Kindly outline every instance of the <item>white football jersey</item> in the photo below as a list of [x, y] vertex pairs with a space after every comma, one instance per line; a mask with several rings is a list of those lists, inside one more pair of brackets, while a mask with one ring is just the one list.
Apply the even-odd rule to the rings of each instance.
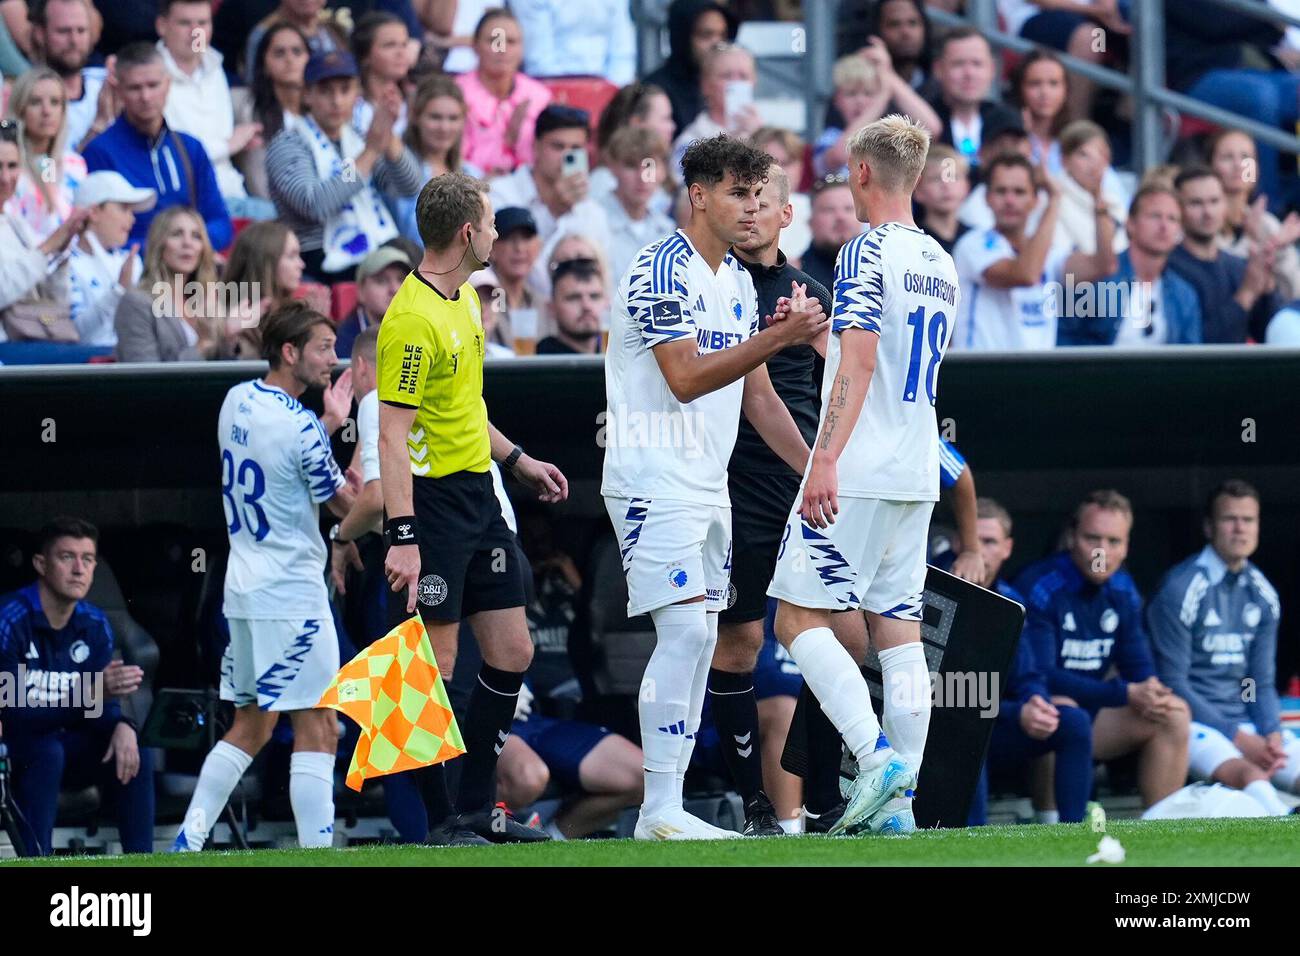
[[729, 252], [715, 274], [681, 231], [641, 249], [621, 281], [612, 312], [606, 367], [607, 412], [603, 427], [605, 450], [601, 495], [624, 498], [673, 499], [728, 507], [727, 466], [736, 440], [743, 392], [743, 379], [684, 404], [674, 398], [652, 352], [657, 345], [688, 338], [694, 339], [701, 354], [736, 346], [758, 331], [757, 295], [750, 274]]
[[346, 483], [333, 458], [328, 437], [318, 417], [281, 389], [253, 379], [230, 389], [219, 414], [218, 435], [221, 454], [222, 498], [231, 549], [225, 579], [223, 612], [229, 617], [248, 619], [319, 618], [331, 615], [324, 577], [327, 549], [319, 530], [318, 504], [331, 498]]
[[832, 334], [828, 343], [822, 393], [822, 422], [830, 407], [841, 351], [841, 334], [855, 328], [879, 334], [876, 362], [863, 408], [838, 462], [838, 495], [906, 501], [934, 501], [939, 499], [939, 452], [935, 408], [939, 367], [950, 340], [961, 295], [952, 259], [933, 238], [915, 228], [891, 221], [847, 242], [837, 257], [832, 313]]
[[1008, 351], [1047, 350], [1056, 347], [1059, 295], [1050, 294], [1049, 283], [1062, 283], [1066, 261], [1074, 249], [1066, 242], [1054, 242], [1047, 256], [1040, 282], [1032, 286], [998, 289], [984, 282], [983, 273], [999, 260], [1015, 258], [1016, 252], [1008, 239], [994, 228], [964, 234], [953, 249], [953, 256], [965, 296], [956, 341], [960, 348], [983, 351], [1004, 350]]

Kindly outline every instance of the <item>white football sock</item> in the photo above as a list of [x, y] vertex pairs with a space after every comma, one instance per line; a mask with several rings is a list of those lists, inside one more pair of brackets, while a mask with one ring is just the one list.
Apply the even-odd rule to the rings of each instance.
[[1059, 812], [1056, 808], [1051, 810], [1034, 810], [1034, 821], [1039, 824], [1054, 825], [1059, 824], [1060, 821]]
[[332, 846], [334, 817], [333, 780], [334, 754], [304, 751], [292, 753], [290, 764], [290, 801], [297, 827], [299, 845], [304, 848]]
[[932, 705], [930, 676], [922, 644], [918, 641], [879, 651], [881, 665], [884, 702], [882, 720], [883, 728], [891, 746], [919, 774], [930, 722]]
[[1268, 811], [1269, 815], [1284, 816], [1290, 814], [1290, 808], [1280, 800], [1273, 786], [1269, 781], [1258, 780], [1249, 784], [1244, 788], [1244, 792], [1250, 796]]
[[[638, 709], [646, 774], [644, 808], [649, 811], [680, 803], [677, 781], [678, 763], [686, 737], [696, 673], [709, 640], [707, 617], [703, 601], [666, 606], [650, 612], [656, 631], [656, 646], [647, 664], [640, 691]], [[707, 662], [704, 667], [707, 680]]]
[[692, 684], [687, 721], [687, 735], [682, 745], [677, 764], [677, 794], [679, 802], [683, 797], [684, 779], [690, 763], [701, 723], [702, 712], [707, 691], [708, 674], [711, 667], [714, 649], [717, 641], [718, 613], [706, 613], [706, 626], [708, 630], [708, 640], [697, 665]]
[[183, 844], [183, 848], [194, 851], [201, 850], [209, 834], [211, 827], [215, 825], [233, 790], [254, 758], [237, 747], [223, 740], [218, 741], [205, 759], [181, 829], [178, 844]]
[[794, 639], [789, 650], [809, 687], [857, 760], [860, 768], [869, 769], [878, 765], [884, 757], [874, 756], [881, 729], [874, 711], [868, 687], [857, 664], [836, 638], [829, 627], [816, 627], [803, 632]]

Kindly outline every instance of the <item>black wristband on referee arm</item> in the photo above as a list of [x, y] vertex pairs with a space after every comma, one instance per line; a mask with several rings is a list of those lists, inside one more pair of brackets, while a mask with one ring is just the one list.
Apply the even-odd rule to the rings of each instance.
[[418, 537], [416, 531], [416, 524], [414, 516], [402, 516], [388, 519], [386, 526], [385, 534], [389, 546], [418, 544]]

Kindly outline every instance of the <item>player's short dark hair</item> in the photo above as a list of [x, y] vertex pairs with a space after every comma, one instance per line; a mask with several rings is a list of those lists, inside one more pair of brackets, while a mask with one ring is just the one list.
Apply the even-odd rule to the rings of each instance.
[[742, 140], [721, 133], [712, 137], [695, 140], [688, 146], [682, 159], [683, 183], [688, 188], [697, 182], [709, 188], [718, 185], [731, 173], [741, 184], [748, 186], [766, 180], [768, 168], [774, 160], [772, 156]]
[[1185, 184], [1207, 178], [1219, 180], [1219, 176], [1207, 165], [1197, 163], [1183, 168], [1174, 179], [1174, 188], [1180, 192]]
[[418, 196], [416, 213], [419, 233], [426, 249], [440, 251], [448, 247], [459, 231], [467, 223], [477, 225], [484, 215], [486, 183], [462, 173], [449, 172], [432, 178], [425, 185]]
[[45, 555], [58, 539], [68, 537], [79, 539], [89, 539], [98, 544], [98, 530], [93, 524], [83, 519], [67, 515], [54, 517], [41, 528], [38, 534], [37, 552]]
[[1260, 503], [1260, 495], [1257, 489], [1244, 479], [1230, 478], [1219, 483], [1209, 494], [1206, 499], [1204, 511], [1204, 517], [1208, 520], [1213, 520], [1216, 514], [1216, 510], [1219, 499], [1224, 497], [1236, 499], [1251, 498]]
[[259, 330], [261, 337], [261, 354], [273, 370], [282, 367], [282, 349], [285, 344], [291, 344], [300, 350], [307, 344], [315, 327], [323, 324], [333, 329], [333, 323], [323, 314], [313, 309], [304, 301], [294, 300], [273, 310], [262, 320]]
[[944, 55], [948, 46], [952, 43], [975, 38], [981, 39], [992, 53], [992, 47], [988, 40], [977, 28], [970, 26], [959, 26], [944, 32], [937, 41], [934, 55], [936, 59], [941, 59]]
[[1115, 489], [1097, 489], [1086, 494], [1076, 507], [1071, 524], [1072, 528], [1077, 528], [1085, 509], [1092, 506], [1105, 510], [1121, 513], [1127, 517], [1131, 526], [1133, 522], [1133, 512], [1130, 500]]
[[213, 0], [157, 0], [157, 16], [167, 16], [173, 6], [184, 3], [202, 3], [206, 4], [211, 8], [213, 5]]
[[588, 258], [565, 259], [555, 264], [551, 272], [551, 279], [553, 292], [562, 280], [573, 279], [580, 281], [588, 281], [594, 279], [603, 284], [604, 280], [599, 264], [596, 260]]
[[485, 10], [474, 28], [473, 37], [476, 42], [482, 32], [491, 21], [498, 19], [506, 19], [515, 22], [518, 26], [518, 20], [515, 14], [509, 9], [503, 6], [497, 6]]
[[376, 364], [377, 348], [377, 341], [379, 329], [379, 324], [369, 326], [358, 334], [354, 340], [351, 355], [353, 362], [359, 356], [363, 357], [366, 361], [372, 365]]
[[143, 41], [137, 41], [126, 45], [119, 50], [116, 55], [115, 71], [120, 78], [128, 70], [143, 66], [162, 63], [162, 57], [160, 52], [154, 44]]
[[1003, 153], [996, 156], [987, 163], [981, 172], [984, 182], [991, 185], [994, 174], [999, 168], [1019, 168], [1024, 170], [1030, 179], [1032, 185], [1035, 180], [1035, 172], [1033, 164], [1024, 156], [1018, 153]]

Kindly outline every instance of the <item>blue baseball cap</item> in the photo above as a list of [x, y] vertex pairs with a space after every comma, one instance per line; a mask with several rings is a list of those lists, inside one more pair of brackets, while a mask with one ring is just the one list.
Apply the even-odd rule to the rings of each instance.
[[310, 86], [332, 78], [347, 77], [357, 78], [359, 74], [357, 63], [350, 53], [340, 50], [336, 50], [324, 54], [316, 53], [311, 56], [305, 68], [304, 83]]

